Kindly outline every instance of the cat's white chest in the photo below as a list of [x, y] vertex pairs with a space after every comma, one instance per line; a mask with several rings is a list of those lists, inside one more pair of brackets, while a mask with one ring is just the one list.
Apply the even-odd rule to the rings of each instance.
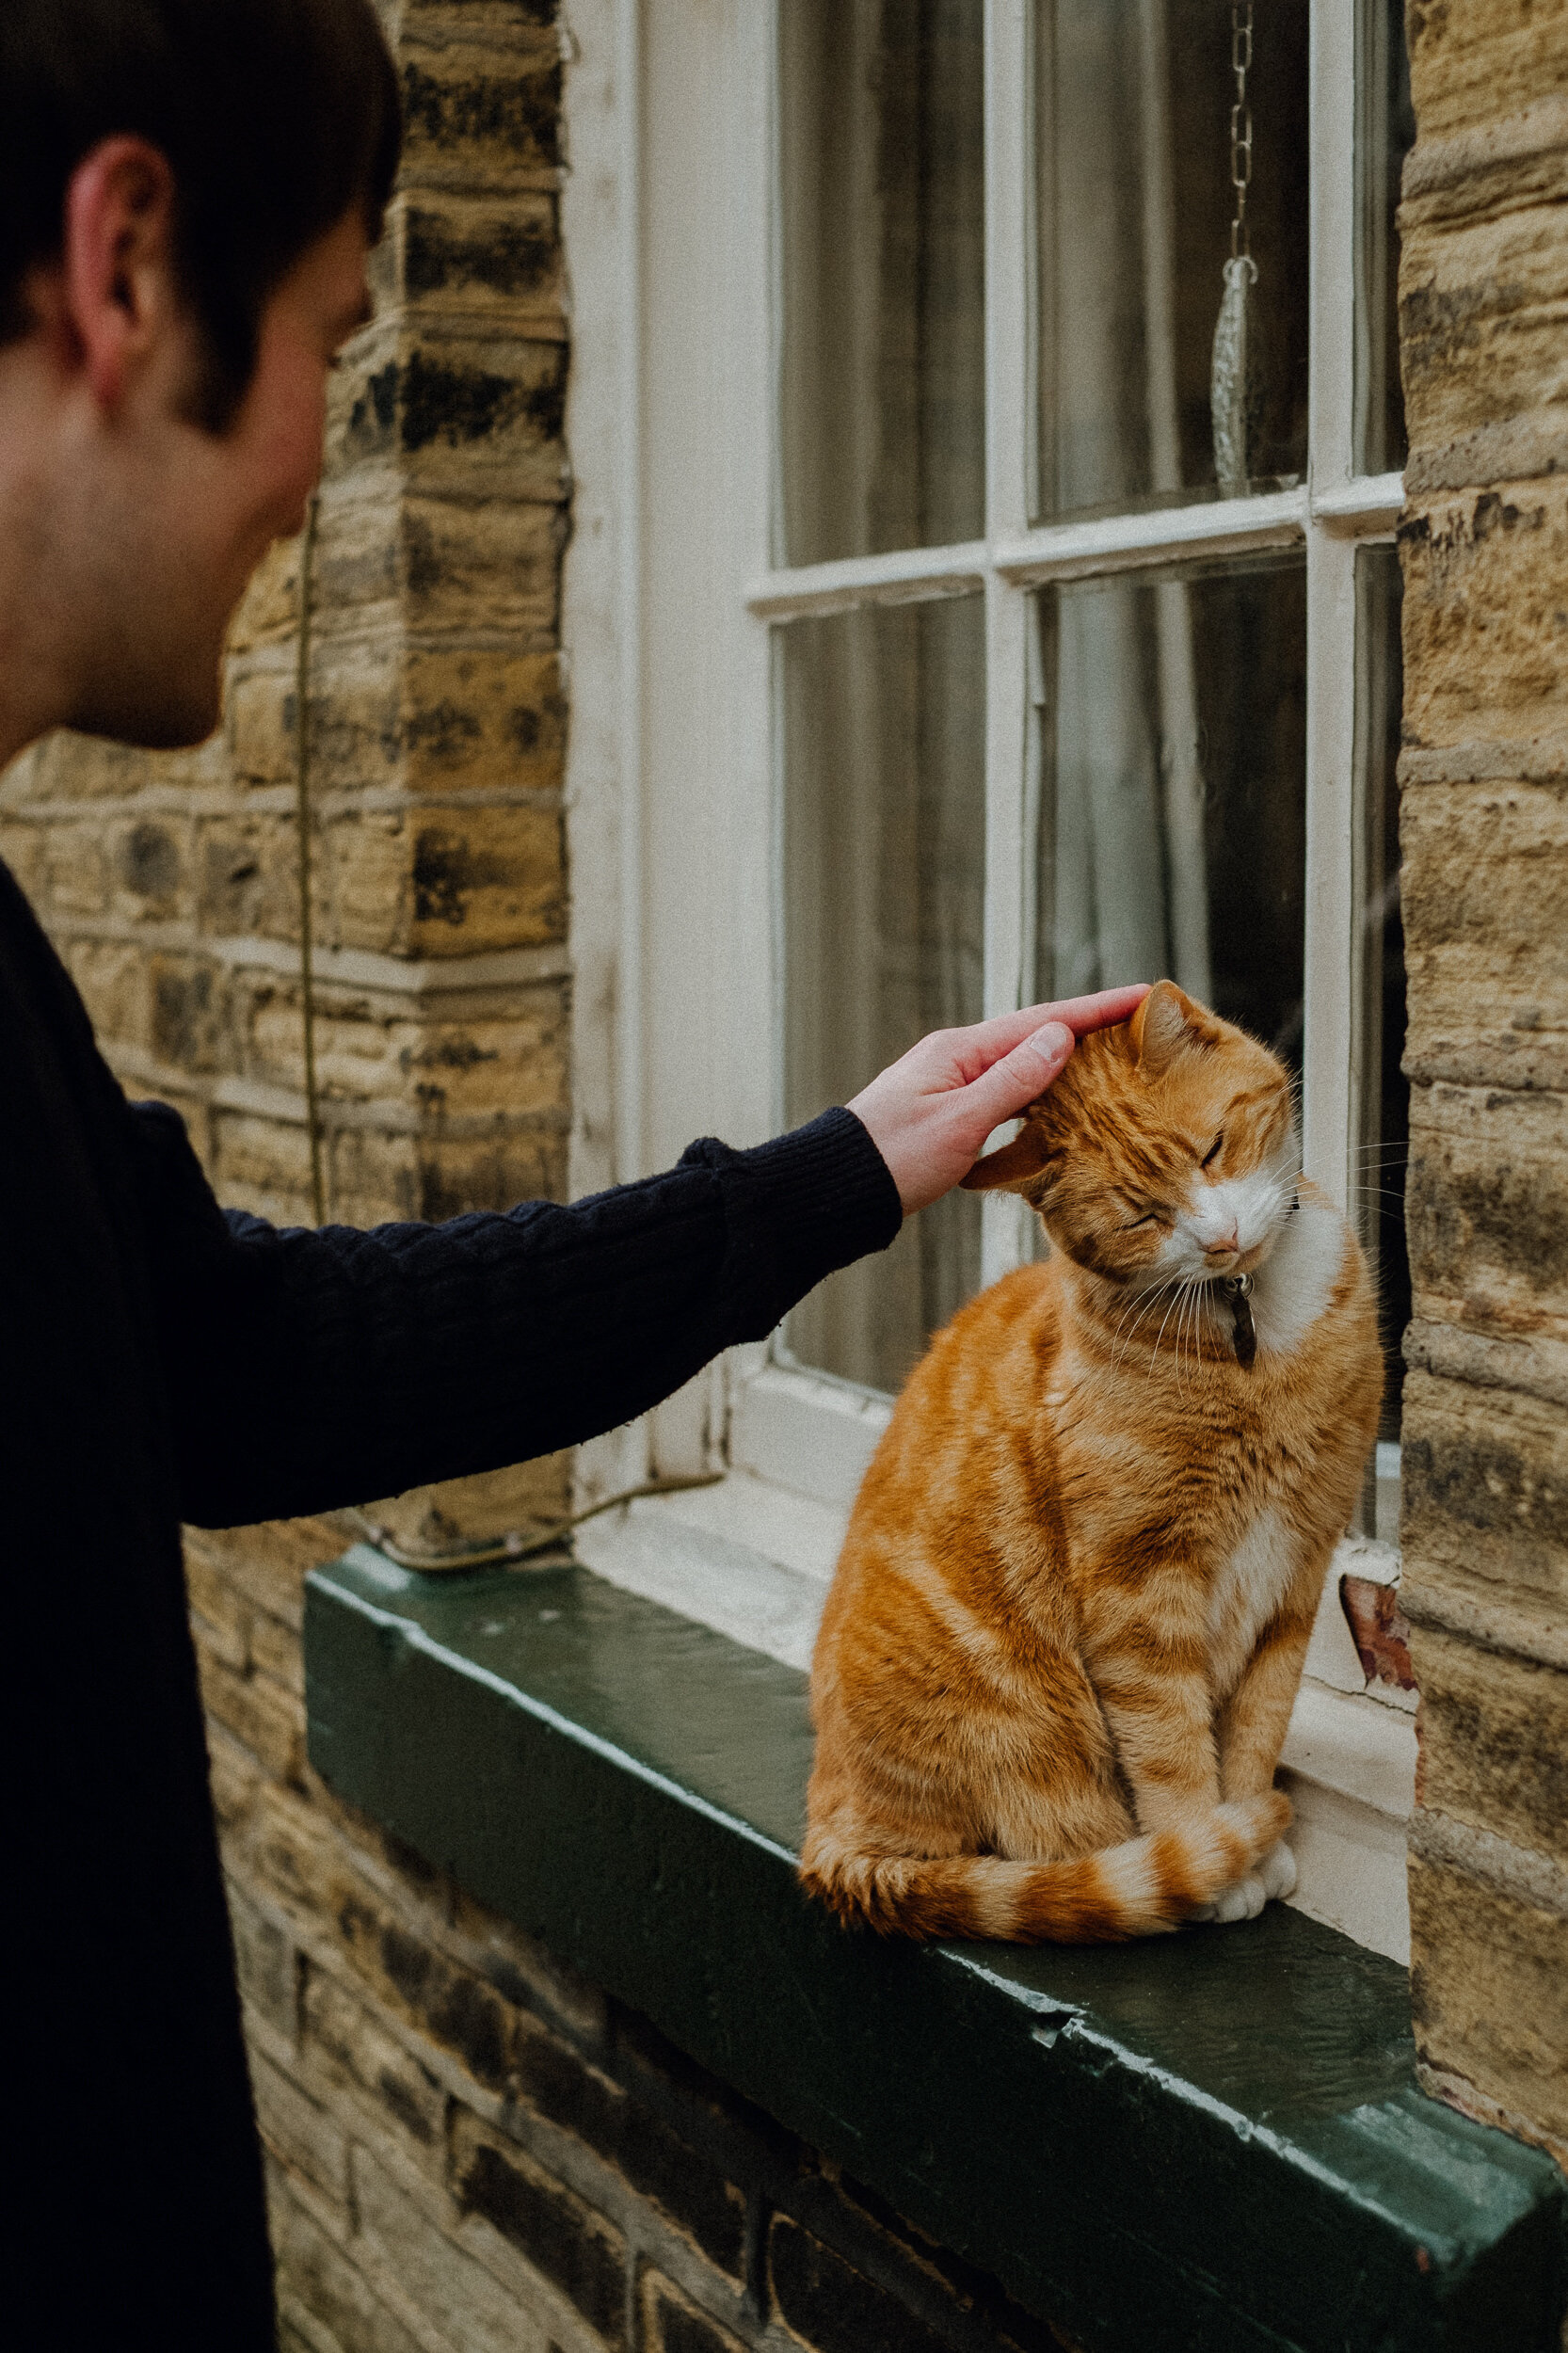
[[1253, 1521], [1230, 1555], [1218, 1565], [1210, 1587], [1208, 1614], [1208, 1633], [1211, 1677], [1216, 1692], [1228, 1691], [1238, 1679], [1260, 1634], [1280, 1605], [1296, 1566], [1297, 1541], [1275, 1507], [1270, 1504]]

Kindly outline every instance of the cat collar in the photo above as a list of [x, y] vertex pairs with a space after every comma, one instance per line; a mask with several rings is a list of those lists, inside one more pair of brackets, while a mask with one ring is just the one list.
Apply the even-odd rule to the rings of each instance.
[[1232, 1319], [1232, 1341], [1237, 1361], [1244, 1369], [1252, 1367], [1256, 1352], [1256, 1333], [1250, 1304], [1250, 1295], [1254, 1287], [1254, 1278], [1249, 1273], [1217, 1278], [1214, 1288], [1224, 1304], [1228, 1306]]

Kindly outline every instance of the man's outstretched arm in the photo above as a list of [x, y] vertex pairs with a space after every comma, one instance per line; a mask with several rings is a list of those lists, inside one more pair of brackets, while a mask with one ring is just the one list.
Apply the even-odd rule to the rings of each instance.
[[855, 1101], [750, 1152], [702, 1140], [670, 1172], [564, 1207], [544, 1202], [429, 1225], [278, 1230], [242, 1213], [219, 1211], [176, 1115], [160, 1105], [136, 1106], [131, 1115], [178, 1460], [182, 1514], [202, 1525], [227, 1525], [327, 1509], [544, 1453], [629, 1420], [674, 1391], [727, 1345], [760, 1337], [825, 1273], [891, 1241], [905, 1213], [942, 1193], [969, 1166], [990, 1130], [1051, 1083], [1082, 1031], [1125, 1016], [1143, 992], [1135, 989], [926, 1038]]

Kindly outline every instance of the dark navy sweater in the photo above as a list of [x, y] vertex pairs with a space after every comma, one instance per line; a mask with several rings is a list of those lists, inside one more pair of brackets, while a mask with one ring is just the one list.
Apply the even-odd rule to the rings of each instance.
[[863, 1127], [845, 1110], [750, 1152], [700, 1141], [672, 1172], [566, 1207], [538, 1202], [440, 1224], [285, 1232], [217, 1207], [174, 1112], [128, 1102], [95, 1048], [85, 1008], [8, 872], [0, 865], [0, 1558], [5, 1561], [12, 1953], [22, 1974], [8, 2072], [19, 2163], [8, 2286], [16, 2311], [36, 2310], [50, 2345], [271, 2352], [274, 2327], [263, 2201], [180, 1559], [179, 1523], [237, 1524], [331, 1508], [536, 1455], [617, 1425], [668, 1395], [728, 1343], [760, 1337], [824, 1273], [892, 1241], [901, 1213], [892, 1179]]

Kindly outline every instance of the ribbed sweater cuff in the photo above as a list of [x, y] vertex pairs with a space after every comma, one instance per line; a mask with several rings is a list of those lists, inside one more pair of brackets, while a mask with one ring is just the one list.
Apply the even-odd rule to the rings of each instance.
[[766, 1193], [765, 1210], [777, 1264], [793, 1269], [806, 1289], [831, 1272], [889, 1245], [902, 1227], [903, 1209], [892, 1176], [867, 1129], [853, 1112], [836, 1107], [797, 1130], [735, 1155], [750, 1189]]

